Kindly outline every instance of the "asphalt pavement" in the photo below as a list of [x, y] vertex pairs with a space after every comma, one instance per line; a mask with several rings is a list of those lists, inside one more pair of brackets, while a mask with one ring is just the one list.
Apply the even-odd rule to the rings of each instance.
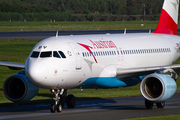
[[50, 110], [50, 103], [37, 104], [25, 105], [17, 105], [4, 107], [0, 107], [0, 120], [10, 119], [17, 120], [15, 119], [21, 120], [25, 120], [23, 119], [30, 120], [51, 120], [55, 119], [68, 120], [72, 119], [75, 120], [113, 120], [129, 118], [145, 117], [154, 116], [171, 115], [180, 114], [180, 92], [179, 94], [175, 94], [172, 98], [166, 101], [166, 106], [162, 109], [157, 108], [154, 104], [153, 109], [149, 110], [145, 108], [144, 102], [144, 98], [142, 96], [132, 97], [113, 98], [105, 99], [98, 99], [86, 100], [76, 101], [76, 107], [72, 109], [68, 109], [66, 105], [61, 113], [51, 113]]

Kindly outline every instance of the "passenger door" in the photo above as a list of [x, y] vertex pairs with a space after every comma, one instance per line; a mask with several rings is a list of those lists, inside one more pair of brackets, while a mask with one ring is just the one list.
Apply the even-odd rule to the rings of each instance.
[[78, 49], [75, 45], [76, 44], [69, 42], [71, 43], [68, 43], [70, 46], [75, 56], [76, 60], [76, 70], [80, 70], [82, 67], [82, 61], [80, 53]]

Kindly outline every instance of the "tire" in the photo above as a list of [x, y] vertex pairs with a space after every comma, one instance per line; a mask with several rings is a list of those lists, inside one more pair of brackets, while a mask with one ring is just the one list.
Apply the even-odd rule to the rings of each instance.
[[70, 108], [74, 108], [75, 104], [75, 97], [72, 95], [68, 95], [67, 98], [67, 107]]
[[62, 112], [62, 108], [63, 109], [61, 104], [58, 104], [57, 107], [57, 112]]
[[61, 104], [62, 108], [64, 107], [65, 99], [65, 97], [64, 96], [60, 96], [60, 99], [59, 104]]
[[55, 105], [56, 104], [51, 104], [51, 105], [50, 109], [51, 113], [55, 113], [56, 108]]
[[158, 102], [160, 103], [156, 103], [157, 108], [164, 108], [165, 104], [165, 102]]
[[153, 107], [153, 102], [149, 101], [150, 100], [145, 99], [145, 107], [148, 109], [152, 109]]

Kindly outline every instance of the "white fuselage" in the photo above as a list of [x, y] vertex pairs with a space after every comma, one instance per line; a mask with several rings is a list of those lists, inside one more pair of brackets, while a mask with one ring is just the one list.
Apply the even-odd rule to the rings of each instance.
[[[29, 80], [35, 85], [43, 88], [54, 89], [56, 88], [65, 89], [83, 86], [83, 83], [87, 81], [86, 86], [89, 81], [91, 85], [95, 82], [96, 78], [100, 77], [113, 77], [115, 73], [108, 73], [103, 76], [101, 73], [105, 68], [112, 65], [124, 68], [144, 67], [159, 66], [170, 65], [174, 63], [179, 57], [179, 46], [180, 40], [178, 36], [171, 35], [148, 33], [150, 34], [112, 34], [100, 35], [62, 36], [49, 38], [42, 41], [37, 44], [33, 49], [31, 53], [26, 62], [26, 75]], [[41, 52], [49, 52], [48, 55], [50, 56], [45, 56], [41, 57]], [[38, 55], [35, 57], [31, 57], [34, 50]], [[63, 52], [65, 56], [61, 55], [59, 51]], [[59, 54], [60, 58], [56, 56], [57, 52]], [[51, 51], [53, 54], [49, 55]]]

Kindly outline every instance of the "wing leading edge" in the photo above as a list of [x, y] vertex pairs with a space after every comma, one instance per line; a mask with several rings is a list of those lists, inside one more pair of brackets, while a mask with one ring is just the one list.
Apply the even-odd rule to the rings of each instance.
[[25, 69], [25, 64], [20, 63], [6, 62], [0, 61], [0, 66], [5, 66], [13, 70], [18, 70]]
[[180, 73], [180, 64], [175, 64], [177, 65], [163, 66], [148, 67], [132, 68], [119, 68], [117, 69], [117, 73], [116, 77], [121, 79], [122, 78], [130, 78], [137, 77], [145, 75], [151, 74], [155, 72], [163, 74], [169, 74], [176, 80], [178, 76]]

